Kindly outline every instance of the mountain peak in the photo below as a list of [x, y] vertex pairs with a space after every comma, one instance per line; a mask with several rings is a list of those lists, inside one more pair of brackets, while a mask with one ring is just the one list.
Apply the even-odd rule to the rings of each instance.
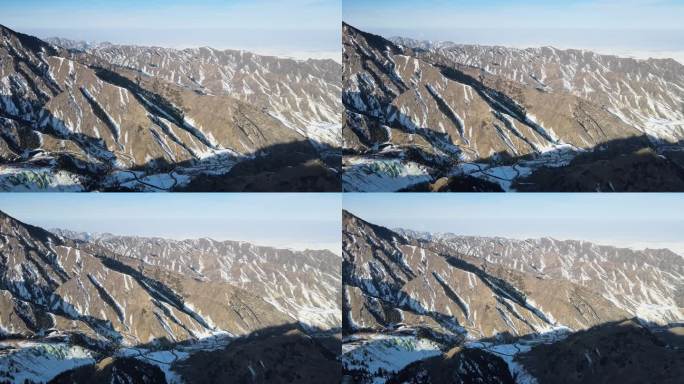
[[31, 51], [36, 54], [42, 52], [51, 55], [57, 55], [58, 51], [55, 47], [36, 37], [18, 32], [17, 32], [0, 24], [0, 34], [7, 38], [3, 40], [2, 44], [11, 44], [11, 39], [14, 38], [18, 40], [23, 48]]

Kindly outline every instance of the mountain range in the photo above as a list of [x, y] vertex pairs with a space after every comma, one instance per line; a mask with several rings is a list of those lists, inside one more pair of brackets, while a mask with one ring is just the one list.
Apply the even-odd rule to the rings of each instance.
[[345, 381], [363, 383], [503, 383], [612, 382], [644, 382], [646, 372], [658, 372], [661, 382], [677, 382], [684, 368], [684, 302], [681, 298], [684, 287], [684, 257], [665, 249], [636, 250], [599, 245], [583, 241], [561, 241], [548, 238], [521, 240], [425, 233], [406, 230], [393, 230], [369, 223], [345, 211], [343, 218], [343, 360]]
[[62, 39], [41, 40], [0, 26], [0, 124], [2, 131], [0, 137], [0, 187], [4, 190], [39, 190], [160, 191], [179, 190], [202, 191], [339, 191], [341, 116], [341, 65], [332, 60], [292, 60], [237, 51], [203, 48], [179, 50], [154, 47], [122, 46], [107, 44], [94, 45]]
[[[99, 381], [126, 382], [126, 377], [135, 382], [211, 382], [222, 377], [244, 377], [256, 382], [291, 382], [292, 377], [304, 382], [323, 382], [339, 375], [339, 346], [340, 310], [339, 257], [328, 251], [295, 251], [261, 247], [242, 242], [219, 242], [208, 239], [179, 241], [159, 239], [107, 236], [94, 237], [67, 231], [49, 231], [23, 223], [0, 212], [0, 382], [88, 382]], [[307, 358], [317, 362], [317, 367], [300, 363]], [[299, 354], [288, 355], [295, 348]], [[223, 364], [213, 364], [220, 358]]]
[[418, 41], [406, 38], [387, 39], [343, 24], [343, 101], [345, 108], [343, 132], [343, 189], [349, 191], [684, 191], [684, 173], [681, 142], [684, 135], [684, 65], [672, 59], [641, 60], [598, 54], [583, 50], [561, 50], [550, 47], [524, 49]]

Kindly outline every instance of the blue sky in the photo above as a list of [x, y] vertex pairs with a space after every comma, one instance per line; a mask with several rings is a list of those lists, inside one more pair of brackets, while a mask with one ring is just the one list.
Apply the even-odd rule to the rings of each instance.
[[330, 249], [339, 255], [341, 236], [341, 202], [338, 194], [181, 194], [5, 194], [0, 195], [0, 210], [22, 221], [46, 228], [64, 228], [78, 231], [99, 232], [144, 236], [157, 236], [177, 239], [207, 237], [219, 240], [242, 240], [264, 245], [302, 249], [307, 248]]
[[338, 29], [341, 8], [339, 0], [192, 0], [88, 0], [2, 0], [2, 19], [9, 24], [22, 27], [81, 28], [106, 29], [113, 28], [186, 29], [205, 28], [232, 29], [307, 30], [325, 30]]
[[498, 0], [398, 0], [394, 1], [386, 0], [365, 1], [361, 0], [343, 0], [343, 20], [364, 30], [387, 36], [403, 36], [429, 40], [450, 40], [455, 42], [520, 47], [529, 47], [550, 45], [560, 48], [582, 48], [604, 53], [641, 58], [656, 57], [672, 57], [684, 61], [684, 0], [518, 0], [514, 1]]
[[526, 239], [548, 236], [560, 239], [575, 239], [593, 241], [598, 243], [637, 248], [670, 248], [684, 256], [684, 218], [680, 215], [684, 210], [684, 196], [678, 194], [442, 194], [344, 194], [343, 207], [367, 221], [393, 228], [397, 227], [432, 232], [449, 232], [466, 235], [495, 236]]
[[0, 4], [0, 23], [14, 29], [44, 37], [55, 35], [79, 40], [166, 46], [177, 47], [211, 46], [216, 48], [263, 49], [301, 51], [326, 51], [339, 50], [339, 27], [341, 16], [341, 5], [339, 0], [197, 0], [193, 1], [173, 0], [108, 0], [3, 0]]
[[680, 0], [489, 0], [378, 0], [371, 1], [356, 0], [343, 0], [343, 17], [347, 22], [356, 23], [363, 27], [386, 28], [547, 28], [632, 29], [683, 29], [682, 17], [684, 9], [684, 1]]

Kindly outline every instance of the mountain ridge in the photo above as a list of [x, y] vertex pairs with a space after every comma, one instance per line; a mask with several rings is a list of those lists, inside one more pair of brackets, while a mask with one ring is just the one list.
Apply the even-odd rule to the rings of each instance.
[[494, 44], [458, 43], [451, 40], [440, 40], [418, 39], [396, 35], [388, 37], [388, 40], [400, 45], [405, 45], [411, 47], [415, 47], [423, 49], [452, 47], [455, 46], [465, 46], [482, 47], [490, 49], [501, 49], [522, 50], [551, 49], [561, 51], [592, 52], [598, 55], [624, 59], [632, 59], [638, 61], [645, 61], [666, 62], [673, 61], [679, 65], [684, 65], [676, 59], [668, 57], [666, 58], [651, 57], [647, 58], [639, 58], [630, 56], [626, 56], [618, 54], [597, 52], [592, 49], [570, 48], [560, 48], [553, 45], [531, 46], [513, 46]]
[[[6, 190], [211, 190], [234, 188], [252, 190], [334, 190], [338, 156], [337, 141], [341, 104], [335, 95], [340, 89], [334, 74], [342, 69], [337, 63], [283, 61], [245, 53], [235, 68], [232, 56], [219, 60], [214, 51], [207, 51], [203, 59], [208, 70], [193, 68], [180, 53], [172, 57], [167, 51], [163, 73], [152, 74], [155, 63], [147, 64], [146, 55], [153, 53], [129, 47], [130, 52], [113, 52], [107, 57], [97, 55], [98, 51], [84, 52], [55, 47], [38, 39], [3, 28], [0, 55], [6, 58], [0, 68], [0, 87], [3, 133], [0, 143], [0, 157], [4, 164], [0, 177], [0, 187]], [[276, 67], [287, 65], [291, 71], [309, 76], [273, 72], [264, 66], [267, 62]], [[128, 55], [142, 66], [124, 65], [121, 54]], [[245, 175], [246, 167], [253, 167], [257, 170]]]
[[684, 99], [684, 66], [671, 63], [663, 68], [662, 62], [638, 62], [632, 59], [614, 59], [589, 52], [542, 49], [519, 50], [507, 48], [459, 45], [426, 49], [401, 46], [380, 36], [366, 33], [343, 22], [343, 41], [345, 66], [343, 102], [345, 106], [343, 184], [345, 191], [609, 191], [678, 191], [684, 188], [684, 168], [681, 162], [681, 143], [684, 136], [684, 116], [679, 111]]
[[263, 54], [246, 49], [216, 48], [207, 45], [199, 46], [177, 47], [166, 47], [162, 45], [148, 44], [138, 44], [114, 43], [107, 41], [90, 41], [66, 38], [57, 36], [50, 36], [43, 39], [53, 45], [67, 49], [73, 49], [82, 50], [95, 49], [109, 47], [136, 47], [146, 49], [163, 49], [176, 51], [180, 51], [205, 49], [223, 51], [250, 53], [261, 56], [297, 61], [332, 61], [337, 62], [336, 60], [328, 58], [314, 58], [314, 57], [302, 59], [274, 54]]
[[554, 242], [583, 243], [590, 243], [600, 247], [610, 247], [622, 250], [637, 251], [664, 251], [669, 252], [677, 256], [684, 257], [684, 256], [667, 247], [657, 248], [638, 248], [626, 246], [622, 246], [589, 240], [582, 240], [569, 238], [567, 239], [561, 239], [550, 236], [536, 237], [528, 237], [524, 238], [520, 237], [502, 236], [488, 236], [466, 235], [459, 235], [451, 231], [442, 232], [416, 231], [399, 227], [392, 228], [393, 231], [410, 235], [414, 237], [433, 237], [437, 238], [454, 237], [465, 237], [499, 240], [516, 241], [521, 243], [533, 241], [534, 242], [539, 242], [547, 239]]
[[[218, 358], [227, 366], [254, 364], [260, 376], [259, 382], [266, 382], [275, 375], [319, 382], [335, 375], [339, 325], [337, 303], [339, 273], [334, 273], [339, 257], [328, 251], [296, 252], [252, 245], [246, 242], [225, 243], [225, 252], [215, 243], [204, 240], [191, 241], [178, 251], [184, 254], [196, 253], [200, 259], [184, 260], [181, 256], [160, 252], [159, 239], [107, 237], [91, 241], [75, 240], [22, 222], [0, 211], [0, 381], [67, 382], [86, 382], [137, 377], [144, 382], [174, 383], [201, 377]], [[313, 370], [287, 354], [293, 348], [326, 367], [322, 370]], [[222, 271], [214, 271], [211, 259], [222, 260]], [[234, 258], [235, 269], [223, 263]], [[305, 275], [313, 276], [308, 282], [300, 278]], [[249, 374], [249, 370], [238, 370], [240, 375]], [[248, 352], [235, 354], [234, 348]]]
[[[348, 380], [363, 383], [407, 382], [422, 383], [472, 382], [479, 379], [501, 382], [550, 382], [542, 351], [548, 348], [555, 353], [554, 367], [562, 365], [562, 351], [572, 351], [573, 359], [581, 362], [584, 353], [600, 353], [604, 362], [623, 361], [630, 353], [616, 346], [622, 342], [615, 335], [630, 334], [669, 361], [682, 360], [677, 348], [684, 312], [684, 302], [679, 298], [684, 288], [684, 260], [673, 252], [654, 250], [636, 251], [578, 241], [557, 241], [544, 237], [535, 242], [499, 238], [451, 235], [433, 236], [418, 232], [392, 230], [368, 222], [344, 210], [343, 215], [343, 368]], [[582, 366], [581, 371], [585, 378], [610, 376], [611, 372], [589, 362], [589, 367]], [[596, 352], [576, 347], [576, 339], [583, 346], [600, 337]], [[644, 361], [645, 365], [662, 366], [662, 361]], [[570, 375], [574, 366], [561, 368]], [[665, 377], [674, 378], [670, 371]]]
[[119, 234], [108, 232], [90, 232], [76, 231], [68, 229], [54, 227], [56, 228], [49, 228], [48, 231], [75, 240], [89, 241], [87, 239], [94, 239], [96, 240], [112, 238], [128, 238], [146, 240], [154, 240], [174, 242], [179, 243], [204, 240], [217, 243], [248, 243], [260, 248], [265, 248], [277, 250], [286, 250], [300, 252], [312, 251], [329, 252], [334, 255], [339, 256], [330, 250], [325, 248], [309, 248], [301, 249], [268, 245], [264, 245], [256, 242], [227, 239], [222, 240], [218, 240], [212, 237], [187, 237], [177, 238], [170, 236], [147, 236], [141, 235]]

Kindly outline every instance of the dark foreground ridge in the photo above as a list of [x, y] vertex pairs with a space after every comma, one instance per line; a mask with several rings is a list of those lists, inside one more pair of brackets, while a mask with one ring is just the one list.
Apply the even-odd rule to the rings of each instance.
[[[279, 383], [298, 383], [313, 384], [338, 382], [341, 376], [341, 365], [339, 361], [340, 345], [339, 335], [323, 332], [307, 334], [298, 324], [284, 324], [286, 325], [265, 328], [234, 340], [224, 347], [209, 351], [199, 351], [190, 355], [187, 359], [175, 361], [162, 365], [167, 367], [166, 371], [188, 383], [252, 383], [256, 384]], [[62, 373], [49, 383], [62, 384], [70, 383], [81, 384], [117, 382], [154, 384], [167, 384], [164, 372], [159, 367], [139, 359], [128, 357], [105, 357], [97, 363]]]

